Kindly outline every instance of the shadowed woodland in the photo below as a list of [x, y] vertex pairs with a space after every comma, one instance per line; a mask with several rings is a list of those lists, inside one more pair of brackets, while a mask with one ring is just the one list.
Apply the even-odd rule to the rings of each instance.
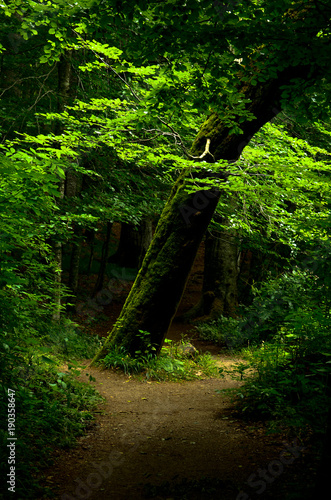
[[330, 173], [331, 137], [330, 106], [330, 5], [322, 0], [269, 0], [209, 2], [77, 0], [74, 4], [59, 0], [4, 0], [0, 5], [0, 363], [0, 446], [1, 499], [203, 499], [246, 500], [260, 498], [313, 500], [329, 490], [331, 414]]

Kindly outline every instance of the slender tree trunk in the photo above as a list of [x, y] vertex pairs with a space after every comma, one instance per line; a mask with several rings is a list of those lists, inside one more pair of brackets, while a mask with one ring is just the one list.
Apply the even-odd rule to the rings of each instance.
[[[74, 229], [74, 235], [72, 243], [70, 266], [69, 272], [68, 285], [73, 294], [76, 294], [78, 286], [79, 274], [79, 268], [81, 249], [81, 239], [82, 231], [81, 227], [76, 225]], [[69, 170], [66, 172], [65, 189], [65, 197], [70, 198], [78, 196], [81, 190], [82, 186], [82, 180], [80, 175], [75, 172]]]
[[85, 231], [85, 234], [86, 240], [90, 247], [90, 253], [88, 266], [87, 270], [87, 274], [89, 275], [91, 271], [92, 266], [94, 257], [94, 251], [95, 235], [95, 231], [91, 229], [89, 229]]
[[[146, 331], [150, 333], [150, 342], [160, 350], [165, 336], [175, 314], [184, 290], [189, 273], [204, 234], [214, 213], [220, 194], [219, 190], [203, 189], [203, 180], [209, 173], [200, 168], [197, 172], [184, 170], [175, 184], [161, 216], [151, 244], [119, 318], [113, 328], [104, 345], [96, 355], [92, 363], [105, 356], [112, 345], [122, 345], [132, 354], [146, 346], [139, 332]], [[281, 87], [297, 74], [291, 68], [277, 79], [265, 84], [245, 85], [242, 90], [243, 96], [249, 99], [248, 109], [257, 118], [241, 125], [243, 135], [232, 135], [215, 112], [205, 121], [191, 149], [191, 155], [207, 161], [236, 160], [253, 135], [268, 121], [278, 113], [279, 109], [275, 107], [278, 102]], [[187, 194], [188, 181], [192, 174], [203, 179], [194, 194]]]
[[61, 313], [61, 298], [62, 294], [61, 289], [62, 279], [61, 275], [62, 271], [62, 242], [54, 242], [53, 247], [54, 261], [56, 268], [54, 279], [54, 307], [52, 317], [53, 321], [59, 322]]
[[140, 268], [143, 260], [150, 244], [152, 240], [152, 224], [151, 220], [143, 220], [139, 226], [135, 226], [131, 224], [125, 223], [121, 223], [121, 230], [119, 246], [115, 255], [111, 257], [111, 261], [116, 262], [120, 267], [136, 268]]
[[140, 232], [140, 241], [139, 243], [140, 249], [138, 261], [138, 268], [139, 270], [141, 266], [150, 245], [152, 241], [152, 221], [149, 219], [142, 221]]
[[236, 316], [238, 304], [237, 277], [238, 277], [238, 245], [235, 231], [230, 230], [213, 233], [207, 232], [205, 247], [205, 268], [203, 288], [203, 293], [205, 314], [212, 316], [212, 317], [221, 315], [229, 317]]
[[240, 255], [239, 269], [238, 282], [237, 284], [238, 288], [238, 300], [240, 304], [249, 305], [251, 298], [251, 290], [252, 280], [251, 271], [253, 263], [254, 256], [252, 250], [246, 249], [242, 249]]
[[[69, 95], [70, 85], [71, 64], [70, 57], [71, 53], [68, 53], [67, 56], [62, 56], [58, 68], [58, 112], [62, 112], [64, 110], [65, 104]], [[61, 299], [62, 291], [61, 293], [62, 273], [62, 242], [56, 241], [53, 242], [54, 254], [54, 258], [56, 266], [54, 296], [55, 308], [52, 317], [54, 321], [60, 321], [61, 305]], [[65, 181], [60, 182], [59, 190], [62, 198], [64, 197], [65, 187]], [[61, 124], [57, 124], [55, 128], [55, 133], [59, 134], [63, 131], [63, 127]]]
[[96, 283], [94, 288], [93, 295], [93, 296], [97, 294], [103, 287], [106, 270], [106, 268], [109, 256], [111, 234], [112, 224], [111, 222], [107, 222], [106, 231], [106, 238], [102, 247], [102, 251], [101, 260], [99, 271]]
[[72, 246], [70, 264], [69, 274], [68, 285], [73, 294], [77, 293], [79, 277], [79, 269], [81, 250], [81, 242], [78, 238], [73, 242]]
[[[61, 313], [62, 281], [62, 242], [58, 241], [53, 241], [52, 243], [54, 259], [55, 266], [54, 285], [54, 307], [52, 317], [53, 321], [58, 322], [60, 319]], [[63, 179], [59, 185], [60, 199], [63, 199], [65, 186]]]
[[[71, 75], [71, 63], [72, 51], [66, 51], [61, 57], [57, 67], [58, 71], [58, 92], [57, 107], [59, 113], [63, 112], [68, 101], [70, 91]], [[64, 128], [62, 122], [57, 122], [55, 128], [55, 134], [59, 135], [62, 133]]]
[[182, 317], [186, 320], [196, 318], [200, 316], [208, 316], [212, 318], [222, 315], [228, 317], [235, 317], [238, 305], [238, 292], [237, 288], [238, 268], [238, 246], [235, 232], [230, 231], [215, 231], [211, 232], [207, 231], [205, 241], [204, 272], [202, 295], [199, 303], [195, 306]]

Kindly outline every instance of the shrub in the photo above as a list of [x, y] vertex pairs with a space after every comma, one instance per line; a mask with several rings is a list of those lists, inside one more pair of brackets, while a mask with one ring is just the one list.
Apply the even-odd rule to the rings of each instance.
[[[0, 418], [1, 422], [7, 423], [8, 388], [14, 390], [16, 415], [15, 427], [16, 445], [16, 496], [17, 500], [40, 497], [44, 489], [40, 486], [40, 478], [43, 467], [50, 465], [51, 450], [56, 446], [65, 447], [73, 444], [77, 436], [83, 433], [93, 419], [92, 411], [102, 399], [92, 387], [75, 379], [78, 365], [73, 363], [69, 374], [58, 369], [59, 360], [50, 352], [51, 348], [43, 345], [40, 339], [26, 331], [22, 334], [17, 328], [11, 334], [3, 332], [0, 339]], [[5, 424], [0, 431], [0, 474], [6, 479], [8, 471], [7, 425]], [[1, 486], [7, 492], [7, 484], [4, 480]]]
[[321, 332], [328, 333], [330, 325], [330, 288], [324, 283], [324, 278], [307, 271], [296, 269], [266, 283], [254, 290], [255, 298], [251, 305], [243, 309], [242, 314], [243, 318], [239, 326], [242, 333], [252, 343], [257, 345], [264, 341], [271, 340], [285, 330], [288, 335], [291, 330], [295, 336], [299, 335], [313, 338], [316, 332], [319, 336]]
[[65, 359], [73, 359], [92, 358], [97, 350], [99, 349], [102, 343], [102, 339], [96, 335], [92, 335], [83, 331], [74, 323], [67, 318], [59, 323], [53, 325], [49, 328], [44, 338], [45, 345], [51, 346], [52, 352]]
[[220, 346], [234, 349], [246, 344], [245, 332], [240, 329], [240, 320], [233, 318], [228, 318], [221, 315], [219, 318], [208, 321], [198, 323], [196, 327], [199, 335], [200, 339], [212, 342]]
[[253, 418], [265, 418], [273, 420], [275, 425], [283, 425], [303, 428], [307, 426], [317, 432], [323, 432], [327, 410], [330, 405], [331, 349], [331, 341], [330, 280], [324, 269], [317, 262], [313, 271], [298, 268], [264, 284], [255, 292], [256, 296], [254, 302], [246, 310], [246, 316], [239, 327], [246, 332], [251, 341], [251, 347], [243, 351], [244, 356], [248, 359], [251, 370], [247, 370], [246, 380], [240, 389], [234, 391], [239, 410]]
[[[273, 343], [264, 343], [261, 347], [247, 350], [245, 354], [249, 364], [244, 376], [244, 384], [238, 389], [227, 391], [232, 393], [239, 411], [251, 419], [269, 419], [272, 428], [277, 429], [284, 427], [305, 429], [307, 426], [315, 432], [323, 432], [328, 408], [331, 402], [331, 396], [328, 392], [328, 379], [331, 375], [331, 355], [321, 354], [313, 356], [309, 355], [298, 358], [296, 354], [294, 359], [286, 346]], [[237, 369], [238, 378], [242, 379], [244, 374]]]

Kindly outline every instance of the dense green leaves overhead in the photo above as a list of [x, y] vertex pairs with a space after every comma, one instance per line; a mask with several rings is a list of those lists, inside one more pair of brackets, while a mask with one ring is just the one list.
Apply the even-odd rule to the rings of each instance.
[[[283, 238], [307, 237], [317, 224], [323, 234], [327, 231], [329, 160], [328, 118], [331, 83], [329, 62], [330, 7], [322, 1], [265, 0], [220, 2], [199, 0], [187, 2], [81, 0], [71, 3], [60, 0], [14, 0], [2, 2], [0, 13], [1, 32], [0, 123], [3, 150], [2, 173], [12, 169], [3, 187], [3, 194], [10, 183], [18, 186], [6, 207], [5, 220], [15, 216], [22, 196], [21, 210], [28, 212], [35, 223], [45, 218], [43, 239], [54, 233], [62, 241], [68, 241], [76, 227], [90, 228], [106, 221], [139, 222], [143, 217], [159, 215], [171, 183], [182, 169], [195, 170], [196, 159], [188, 151], [205, 117], [212, 113], [221, 117], [224, 130], [231, 136], [242, 133], [244, 125], [254, 120], [251, 105], [261, 90], [276, 82], [281, 88], [275, 99], [274, 115], [284, 108], [307, 133], [307, 143], [291, 137], [284, 128], [269, 125], [247, 146], [252, 137], [243, 141], [244, 152], [238, 162], [229, 166], [224, 162], [201, 164], [207, 185], [215, 185], [215, 174], [226, 168], [230, 174], [220, 206], [222, 213], [231, 216], [233, 226], [248, 234], [267, 222], [269, 233], [286, 226]], [[64, 176], [75, 175], [80, 188], [74, 197], [61, 199]], [[226, 197], [234, 192], [239, 199], [234, 215]], [[17, 214], [24, 234], [29, 221]], [[320, 134], [319, 142], [310, 139], [315, 132]]]
[[[245, 81], [264, 82], [290, 66], [298, 67], [296, 87], [292, 86], [283, 92], [284, 99], [301, 100], [303, 91], [313, 96], [318, 93], [316, 83], [330, 80], [329, 57], [330, 23], [330, 8], [322, 2], [265, 1], [247, 2], [232, 1], [227, 4], [220, 2], [194, 1], [183, 5], [176, 2], [122, 2], [80, 1], [73, 4], [58, 1], [36, 2], [24, 0], [6, 2], [0, 14], [3, 25], [2, 43], [4, 54], [3, 65], [7, 67], [15, 56], [15, 65], [20, 63], [20, 75], [6, 76], [9, 85], [2, 85], [8, 99], [15, 90], [22, 92], [30, 82], [24, 78], [35, 79], [40, 92], [27, 95], [32, 112], [43, 108], [53, 100], [56, 74], [55, 64], [65, 52], [72, 51], [75, 76], [70, 92], [71, 97], [86, 94], [87, 86], [92, 86], [99, 93], [104, 91], [104, 96], [120, 84], [108, 59], [113, 60], [109, 50], [123, 50], [123, 59], [138, 66], [161, 65], [168, 80], [172, 79], [172, 86], [159, 82], [156, 86], [156, 98], [159, 104], [167, 100], [174, 112], [185, 105], [184, 115], [189, 104], [204, 114], [210, 108], [224, 113], [231, 111], [236, 115], [239, 103], [237, 92]], [[105, 78], [109, 83], [89, 79], [81, 74], [81, 57], [86, 58], [85, 68], [105, 71]], [[125, 68], [125, 82], [131, 83], [127, 64]], [[102, 56], [106, 61], [100, 59], [99, 47], [104, 47]], [[324, 94], [324, 102], [329, 102]]]

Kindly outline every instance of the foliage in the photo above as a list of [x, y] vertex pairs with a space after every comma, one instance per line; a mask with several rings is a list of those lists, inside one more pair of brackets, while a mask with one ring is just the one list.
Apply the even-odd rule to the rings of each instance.
[[[49, 334], [53, 341], [52, 346], [41, 340], [41, 332], [29, 332], [28, 328], [22, 332], [17, 328], [10, 333], [2, 331], [0, 339], [0, 418], [3, 423], [7, 422], [8, 389], [15, 390], [16, 419], [15, 423], [16, 449], [16, 498], [36, 498], [43, 490], [41, 484], [43, 468], [51, 465], [51, 454], [56, 446], [65, 447], [73, 445], [77, 436], [82, 434], [93, 420], [93, 410], [102, 399], [91, 386], [76, 379], [81, 367], [77, 362], [71, 361], [68, 372], [60, 368], [60, 359], [54, 355], [54, 351], [60, 350], [61, 345], [54, 349], [54, 335]], [[7, 473], [7, 432], [5, 424], [0, 431], [1, 453], [1, 473], [4, 478]], [[80, 346], [78, 336], [74, 337], [74, 344], [69, 332], [68, 347], [85, 353], [87, 348], [87, 341]], [[7, 491], [6, 482], [2, 484]]]
[[196, 328], [200, 339], [212, 342], [222, 347], [226, 347], [229, 349], [234, 349], [239, 347], [245, 343], [245, 339], [239, 327], [240, 321], [237, 319], [229, 317], [219, 316], [218, 318], [207, 321], [202, 321], [197, 324]]
[[[135, 374], [139, 376], [143, 375], [145, 379], [156, 380], [190, 380], [198, 378], [204, 378], [220, 376], [221, 372], [216, 366], [214, 361], [209, 354], [196, 354], [190, 359], [182, 348], [188, 344], [185, 340], [179, 343], [167, 340], [158, 357], [154, 355], [147, 343], [145, 352], [138, 351], [134, 357], [127, 353], [123, 347], [119, 346], [110, 349], [106, 356], [102, 361], [103, 365], [108, 368], [118, 368], [122, 370], [127, 374]], [[145, 331], [143, 336], [147, 337]]]
[[[314, 270], [295, 268], [292, 273], [287, 273], [262, 285], [257, 293], [255, 301], [246, 310], [247, 315], [241, 326], [255, 343], [255, 347], [247, 348], [243, 351], [251, 369], [246, 371], [246, 383], [235, 393], [240, 410], [251, 417], [273, 419], [278, 426], [285, 425], [302, 428], [308, 426], [318, 432], [323, 432], [327, 410], [331, 403], [329, 388], [331, 373], [331, 344], [330, 331], [331, 325], [330, 278], [325, 272], [324, 260], [329, 255], [330, 249], [328, 244], [324, 244], [318, 253], [321, 257], [320, 261], [315, 262]], [[239, 370], [241, 379], [243, 372]]]
[[[30, 308], [34, 314], [41, 316], [49, 313], [51, 306], [53, 282], [52, 271], [51, 250], [47, 240], [54, 232], [54, 222], [51, 218], [55, 207], [54, 195], [58, 195], [57, 183], [61, 172], [60, 167], [50, 164], [46, 165], [41, 161], [31, 161], [31, 157], [25, 153], [17, 154], [13, 151], [6, 150], [6, 155], [0, 155], [0, 206], [1, 210], [0, 231], [1, 277], [0, 285], [1, 301], [0, 319], [3, 314], [7, 318], [4, 323], [7, 327], [11, 324], [8, 320], [13, 311], [14, 297], [18, 308], [26, 311]], [[27, 314], [22, 312], [22, 317]]]
[[97, 335], [92, 335], [83, 331], [70, 321], [63, 319], [60, 323], [54, 324], [51, 329], [50, 328], [44, 339], [45, 346], [48, 346], [50, 351], [59, 358], [63, 358], [67, 360], [71, 360], [88, 359], [92, 358], [96, 351], [102, 344], [102, 339]]
[[[239, 374], [239, 379], [245, 381], [240, 389], [224, 392], [232, 392], [237, 409], [244, 418], [255, 420], [268, 420], [270, 429], [276, 431], [292, 428], [299, 432], [308, 428], [318, 433], [324, 433], [328, 408], [331, 403], [328, 387], [328, 381], [331, 375], [330, 360], [331, 353], [330, 346], [325, 352], [313, 353], [298, 357], [297, 345], [280, 343], [275, 342], [263, 343], [260, 348], [253, 348], [245, 351], [245, 356], [249, 362], [244, 371], [239, 369], [233, 372]], [[295, 361], [291, 360], [295, 352]]]
[[[225, 228], [239, 231], [240, 236], [250, 240], [252, 248], [267, 247], [266, 243], [276, 242], [290, 245], [294, 253], [302, 240], [315, 237], [319, 228], [319, 239], [326, 237], [328, 229], [330, 185], [330, 157], [328, 133], [319, 122], [312, 125], [323, 130], [319, 141], [310, 136], [305, 140], [290, 134], [281, 118], [273, 123], [268, 123], [256, 134], [245, 148], [239, 160], [226, 168], [230, 173], [229, 182], [221, 188], [236, 198], [231, 204], [227, 196], [223, 196], [217, 210], [223, 216], [228, 218]], [[217, 173], [217, 165], [212, 165]], [[321, 143], [327, 147], [322, 148]]]
[[[240, 325], [241, 329], [253, 343], [269, 340], [283, 336], [283, 332], [287, 335], [292, 335], [293, 339], [305, 339], [305, 346], [309, 351], [309, 342], [313, 351], [315, 350], [315, 339], [321, 342], [323, 337], [328, 338], [330, 323], [330, 279], [328, 274], [324, 274], [325, 268], [321, 259], [321, 269], [313, 272], [306, 269], [302, 270], [299, 266], [275, 279], [271, 279], [255, 289], [255, 298], [252, 304], [244, 309], [244, 316]], [[320, 253], [325, 252], [323, 258], [327, 258], [330, 248], [324, 245]]]

